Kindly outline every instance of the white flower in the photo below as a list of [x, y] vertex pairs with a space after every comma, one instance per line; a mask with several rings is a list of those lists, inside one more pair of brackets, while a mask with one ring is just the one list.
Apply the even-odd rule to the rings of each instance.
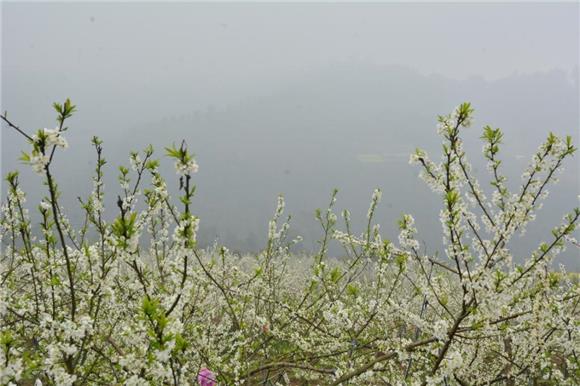
[[[46, 137], [46, 141], [45, 143], [46, 147], [57, 146], [64, 148], [68, 148], [68, 143], [64, 137], [63, 137], [61, 132], [58, 127], [52, 130], [47, 128], [41, 129]], [[38, 136], [34, 134], [33, 138], [35, 141], [38, 140]]]
[[171, 353], [171, 352], [175, 346], [175, 341], [173, 340], [169, 342], [168, 342], [166, 346], [165, 350], [160, 350], [155, 353], [156, 357], [158, 361], [163, 363], [168, 361], [170, 359]]
[[277, 228], [276, 223], [274, 220], [270, 220], [272, 221], [269, 221], [269, 225], [268, 238], [271, 240], [278, 238]]
[[136, 386], [140, 385], [144, 383], [137, 375], [132, 375], [130, 378], [125, 381], [125, 385], [128, 386]]
[[175, 162], [175, 168], [177, 172], [178, 175], [183, 175], [197, 173], [199, 169], [198, 165], [194, 159], [190, 159], [187, 163], [183, 163], [183, 162], [179, 160]]
[[128, 251], [132, 252], [136, 252], [138, 248], [139, 244], [139, 234], [140, 233], [136, 232], [127, 240], [128, 247]]
[[69, 344], [62, 344], [61, 349], [64, 353], [68, 355], [72, 355], [76, 353], [77, 351], [77, 347], [73, 345]]
[[378, 188], [373, 191], [372, 200], [372, 201], [376, 201], [378, 202], [380, 201], [382, 196], [382, 191]]
[[139, 155], [137, 154], [132, 154], [130, 158], [130, 161], [132, 170], [137, 171], [139, 169], [142, 162], [142, 161]]
[[40, 204], [40, 205], [42, 209], [47, 211], [51, 209], [51, 204], [45, 200], [42, 200]]
[[42, 174], [44, 171], [47, 164], [48, 166], [49, 161], [49, 157], [40, 153], [36, 153], [35, 155], [34, 152], [30, 158], [30, 165], [31, 165], [34, 172], [38, 174]]
[[449, 354], [447, 360], [446, 358], [446, 363], [447, 367], [449, 370], [453, 370], [460, 367], [461, 366], [463, 362], [463, 358], [460, 352], [456, 351]]
[[329, 215], [329, 222], [332, 223], [336, 223], [337, 219], [337, 218], [336, 214], [331, 212]]
[[156, 356], [157, 360], [163, 363], [163, 362], [167, 362], [169, 360], [171, 351], [170, 349], [165, 349], [167, 350], [158, 351], [156, 354]]

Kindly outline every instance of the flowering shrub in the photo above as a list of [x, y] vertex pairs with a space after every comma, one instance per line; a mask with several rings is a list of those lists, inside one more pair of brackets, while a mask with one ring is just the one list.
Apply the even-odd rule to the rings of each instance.
[[[319, 251], [302, 263], [288, 249], [299, 240], [289, 240], [282, 196], [269, 226], [267, 244], [259, 254], [240, 259], [220, 245], [202, 252], [195, 239], [200, 219], [193, 213], [194, 175], [199, 166], [185, 143], [165, 149], [175, 164], [180, 195], [176, 204], [170, 196], [151, 147], [130, 156], [130, 168], [119, 167], [119, 180], [123, 193], [114, 200], [106, 200], [102, 177], [106, 167], [101, 140], [92, 138], [96, 159], [92, 193], [81, 202], [85, 220], [81, 229], [73, 229], [61, 205], [51, 162], [61, 148], [66, 148], [65, 124], [76, 110], [69, 100], [55, 106], [58, 125], [55, 130], [40, 130], [32, 137], [2, 115], [5, 125], [20, 132], [30, 143], [22, 158], [44, 179], [47, 195], [35, 209], [40, 215], [40, 233], [35, 234], [17, 172], [7, 173], [7, 197], [2, 207], [0, 225], [3, 242], [0, 273], [0, 384], [65, 385], [98, 384], [154, 385], [354, 385], [365, 384], [454, 385], [523, 384], [542, 380], [543, 384], [574, 385], [580, 378], [580, 364], [578, 356], [580, 286], [573, 275], [551, 269], [551, 261], [571, 243], [580, 212], [576, 207], [519, 266], [510, 253], [510, 239], [532, 221], [564, 161], [576, 151], [571, 139], [550, 134], [533, 156], [519, 191], [508, 190], [499, 159], [502, 130], [485, 126], [483, 154], [488, 162], [493, 193], [489, 199], [472, 172], [459, 134], [472, 123], [472, 106], [463, 103], [450, 115], [439, 117], [438, 131], [444, 141], [442, 161], [434, 162], [420, 149], [411, 156], [411, 163], [419, 165], [422, 177], [442, 200], [441, 218], [446, 256], [430, 255], [420, 249], [413, 217], [405, 214], [400, 220], [397, 243], [384, 238], [373, 218], [382, 196], [379, 189], [372, 194], [365, 231], [359, 235], [352, 232], [350, 212], [344, 211], [340, 222], [334, 211], [337, 192], [333, 191], [328, 209], [315, 211], [322, 230]], [[331, 241], [344, 246], [344, 259], [330, 259], [327, 252]], [[117, 216], [110, 220], [104, 215], [105, 202], [116, 202]]]

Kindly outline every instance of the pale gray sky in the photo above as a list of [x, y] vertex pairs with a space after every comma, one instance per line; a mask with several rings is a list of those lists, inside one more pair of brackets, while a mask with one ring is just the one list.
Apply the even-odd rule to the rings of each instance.
[[[402, 65], [426, 75], [439, 74], [456, 80], [476, 76], [491, 80], [514, 75], [559, 69], [572, 73], [578, 66], [578, 3], [551, 4], [292, 4], [156, 3], [18, 3], [4, 2], [2, 23], [3, 41], [2, 67], [6, 76], [2, 79], [8, 89], [22, 76], [35, 85], [34, 101], [27, 95], [25, 104], [41, 106], [54, 98], [56, 91], [67, 91], [86, 106], [124, 104], [126, 116], [135, 121], [139, 115], [145, 120], [181, 113], [192, 108], [225, 105], [268, 93], [309, 73], [346, 63], [380, 66], [385, 65]], [[160, 94], [164, 97], [157, 110], [141, 109], [145, 105], [158, 104]], [[78, 92], [89, 85], [92, 92]], [[14, 104], [23, 105], [24, 100], [14, 100]]]

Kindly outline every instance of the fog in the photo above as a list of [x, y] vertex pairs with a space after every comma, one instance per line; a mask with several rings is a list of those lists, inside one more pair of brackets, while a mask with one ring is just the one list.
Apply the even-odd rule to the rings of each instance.
[[[424, 148], [437, 160], [441, 145], [435, 129], [437, 115], [448, 113], [461, 102], [470, 101], [475, 109], [475, 125], [464, 132], [465, 146], [481, 183], [490, 192], [481, 146], [481, 128], [488, 124], [505, 130], [504, 165], [510, 188], [515, 189], [532, 154], [550, 130], [559, 135], [571, 134], [579, 144], [579, 5], [575, 3], [545, 4], [420, 4], [145, 3], [30, 3], [2, 2], [2, 109], [27, 132], [56, 125], [51, 103], [70, 97], [79, 109], [66, 135], [71, 148], [57, 154], [55, 169], [64, 202], [74, 222], [82, 221], [76, 197], [86, 195], [91, 189], [90, 175], [95, 163], [89, 140], [94, 134], [104, 139], [109, 217], [113, 217], [117, 191], [117, 165], [128, 165], [127, 153], [152, 143], [161, 157], [165, 146], [185, 140], [196, 154], [201, 171], [194, 177], [197, 188], [193, 209], [201, 217], [200, 242], [206, 246], [216, 240], [240, 251], [258, 251], [266, 239], [268, 222], [278, 193], [284, 193], [295, 233], [305, 237], [302, 248], [312, 251], [321, 232], [312, 212], [326, 205], [333, 187], [339, 189], [337, 211], [348, 207], [360, 232], [373, 188], [383, 188], [383, 198], [377, 216], [386, 237], [396, 239], [396, 221], [402, 213], [412, 213], [429, 252], [439, 251], [442, 238], [438, 216], [442, 201], [418, 179], [418, 170], [408, 164], [409, 154], [417, 147]], [[549, 231], [567, 211], [578, 205], [580, 167], [577, 155], [568, 165], [525, 237], [515, 237], [517, 255], [522, 258], [550, 235]], [[31, 203], [44, 196], [42, 180], [17, 159], [27, 144], [3, 124], [1, 138], [1, 174], [18, 168]], [[559, 260], [571, 269], [580, 270], [579, 252], [575, 248]], [[169, 159], [161, 166], [175, 192], [178, 184]]]

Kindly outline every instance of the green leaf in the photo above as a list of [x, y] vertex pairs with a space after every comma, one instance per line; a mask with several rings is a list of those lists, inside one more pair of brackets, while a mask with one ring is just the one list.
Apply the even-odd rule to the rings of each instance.
[[339, 267], [335, 267], [330, 273], [330, 279], [333, 283], [337, 283], [340, 279], [342, 275], [341, 269]]

